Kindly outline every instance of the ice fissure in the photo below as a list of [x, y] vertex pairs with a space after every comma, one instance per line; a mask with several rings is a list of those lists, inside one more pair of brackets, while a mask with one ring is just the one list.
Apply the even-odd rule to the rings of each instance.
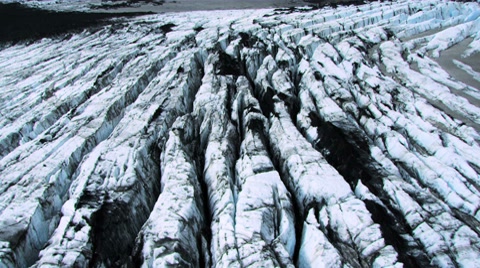
[[[479, 55], [480, 4], [433, 0], [407, 1], [380, 1], [354, 6], [177, 13], [174, 17], [164, 14], [137, 17], [99, 29], [73, 34], [69, 39], [50, 39], [2, 47], [0, 56], [0, 267], [403, 267], [476, 267], [480, 258], [480, 116], [480, 90], [469, 79], [477, 80], [478, 66], [472, 64]], [[461, 48], [467, 49], [446, 65], [446, 57]]]

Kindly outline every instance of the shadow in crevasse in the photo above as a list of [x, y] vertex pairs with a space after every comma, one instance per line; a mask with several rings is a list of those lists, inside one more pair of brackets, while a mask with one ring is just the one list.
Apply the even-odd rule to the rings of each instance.
[[33, 41], [48, 37], [60, 36], [73, 31], [79, 31], [86, 28], [104, 25], [108, 23], [108, 19], [116, 17], [136, 16], [145, 14], [147, 13], [99, 13], [73, 12], [60, 12], [29, 7], [23, 5], [19, 3], [0, 3], [0, 44], [4, 44]]

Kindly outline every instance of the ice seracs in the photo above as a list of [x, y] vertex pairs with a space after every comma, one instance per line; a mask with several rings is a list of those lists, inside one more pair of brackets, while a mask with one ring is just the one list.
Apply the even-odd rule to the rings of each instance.
[[195, 267], [210, 264], [205, 262], [206, 247], [205, 235], [205, 217], [201, 186], [197, 176], [196, 167], [193, 156], [193, 148], [188, 148], [195, 145], [192, 141], [196, 138], [197, 130], [191, 116], [185, 116], [177, 119], [171, 130], [162, 155], [162, 191], [149, 218], [142, 228], [137, 239], [140, 263], [142, 267], [190, 266]]
[[[0, 52], [0, 239], [0, 266], [12, 267], [167, 266], [175, 265], [225, 267], [261, 266], [298, 267], [474, 267], [480, 258], [480, 136], [478, 67], [473, 59], [478, 58], [479, 3], [428, 0], [419, 1], [373, 2], [357, 6], [263, 10], [243, 10], [150, 15], [127, 20], [99, 29], [72, 34], [69, 38], [54, 38], [4, 47]], [[455, 50], [462, 50], [454, 60], [446, 57]]]

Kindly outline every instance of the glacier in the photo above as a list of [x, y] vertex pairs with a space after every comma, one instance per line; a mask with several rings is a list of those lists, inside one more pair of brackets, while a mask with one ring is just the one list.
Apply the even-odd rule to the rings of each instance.
[[33, 41], [2, 45], [0, 53], [0, 267], [412, 267], [480, 267], [480, 45], [480, 3], [437, 0], [372, 1], [361, 5], [179, 12], [149, 15], [111, 20], [101, 27]]

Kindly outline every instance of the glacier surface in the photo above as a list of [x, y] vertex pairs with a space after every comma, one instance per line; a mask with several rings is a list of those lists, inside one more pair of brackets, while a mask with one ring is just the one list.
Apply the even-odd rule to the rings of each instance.
[[100, 29], [90, 29], [67, 36], [5, 46], [0, 51], [0, 267], [424, 267], [480, 267], [480, 54], [480, 3], [435, 0], [417, 1], [374, 2], [353, 6], [207, 11], [158, 14], [113, 21]]

